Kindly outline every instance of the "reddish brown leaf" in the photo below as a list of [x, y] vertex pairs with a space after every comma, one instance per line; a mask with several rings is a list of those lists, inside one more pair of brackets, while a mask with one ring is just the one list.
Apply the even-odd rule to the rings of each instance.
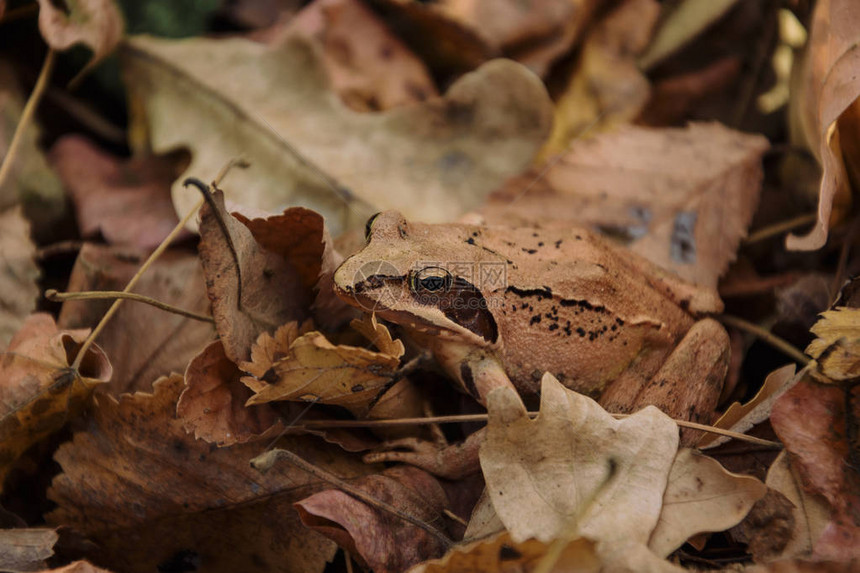
[[850, 430], [860, 418], [860, 385], [849, 389], [819, 384], [807, 378], [802, 380], [780, 397], [772, 409], [771, 423], [788, 450], [808, 492], [822, 494], [832, 506], [831, 519], [820, 538], [814, 542], [814, 555], [820, 558], [843, 560], [860, 556], [860, 474], [854, 462], [858, 455], [858, 444]]
[[75, 204], [78, 225], [83, 236], [95, 236], [99, 231], [109, 243], [133, 245], [142, 249], [155, 249], [178, 222], [170, 196], [171, 183], [176, 177], [176, 159], [153, 156], [120, 161], [115, 156], [106, 154], [81, 136], [71, 135], [59, 140], [51, 149], [50, 160]]
[[317, 212], [301, 207], [293, 207], [285, 210], [282, 214], [261, 218], [248, 219], [239, 213], [235, 213], [236, 218], [248, 227], [256, 240], [264, 249], [281, 256], [292, 264], [304, 289], [315, 292], [313, 310], [317, 323], [330, 329], [340, 326], [353, 314], [351, 308], [334, 294], [331, 284], [334, 272], [344, 258], [335, 248], [324, 218]]
[[260, 437], [277, 435], [283, 428], [275, 411], [267, 404], [246, 407], [245, 403], [254, 393], [239, 381], [243, 373], [225, 356], [222, 341], [214, 341], [189, 362], [185, 375], [186, 385], [177, 405], [177, 415], [183, 422], [185, 430], [199, 439], [222, 446], [245, 442]]
[[[183, 421], [174, 416], [176, 402], [184, 386], [181, 375], [156, 381], [153, 394], [124, 395], [118, 402], [108, 396], [99, 396], [87, 431], [76, 434], [72, 442], [61, 447], [55, 456], [64, 472], [54, 480], [49, 495], [59, 506], [47, 519], [71, 527], [98, 544], [98, 561], [115, 570], [132, 573], [151, 572], [190, 559], [204, 570], [216, 573], [259, 570], [283, 572], [320, 572], [335, 551], [332, 543], [302, 526], [291, 504], [320, 489], [320, 484], [304, 472], [284, 464], [263, 475], [249, 465], [249, 460], [264, 450], [266, 443], [243, 444], [219, 449], [184, 432]], [[339, 449], [309, 437], [283, 439], [282, 446], [346, 479], [363, 474], [366, 467]]]
[[335, 90], [349, 107], [361, 111], [377, 111], [421, 101], [438, 94], [427, 68], [385, 25], [374, 13], [357, 0], [317, 0], [306, 7], [291, 20], [285, 31], [285, 35], [299, 35], [312, 40], [321, 46], [324, 56], [324, 64]]
[[[304, 524], [334, 540], [362, 563], [378, 573], [402, 571], [418, 562], [441, 556], [445, 548], [436, 537], [392, 514], [370, 506], [339, 490], [326, 490], [295, 503]], [[438, 528], [443, 522], [442, 511], [448, 504], [445, 494], [436, 479], [426, 472], [410, 466], [398, 466], [386, 470], [381, 474], [367, 476], [352, 484], [373, 497]]]
[[[207, 289], [217, 330], [222, 340], [227, 357], [235, 363], [249, 359], [251, 346], [262, 332], [272, 332], [279, 326], [288, 322], [307, 318], [312, 300], [312, 293], [303, 282], [303, 276], [294, 264], [280, 254], [267, 250], [256, 240], [252, 231], [233, 216], [226, 212], [223, 194], [219, 191], [213, 195], [221, 217], [231, 237], [226, 237], [211, 209], [206, 205], [200, 210], [200, 257], [206, 278]], [[237, 268], [230, 246], [231, 242], [239, 259]], [[241, 272], [241, 292], [239, 276]]]

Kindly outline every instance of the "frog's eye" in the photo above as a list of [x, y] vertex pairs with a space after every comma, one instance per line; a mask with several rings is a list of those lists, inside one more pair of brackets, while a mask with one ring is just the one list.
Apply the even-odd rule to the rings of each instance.
[[453, 277], [446, 269], [434, 266], [424, 268], [411, 274], [410, 279], [410, 288], [415, 294], [448, 292], [453, 282]]
[[373, 223], [380, 214], [381, 213], [377, 212], [368, 219], [365, 225], [365, 229], [364, 236], [366, 241], [369, 240], [372, 228]]

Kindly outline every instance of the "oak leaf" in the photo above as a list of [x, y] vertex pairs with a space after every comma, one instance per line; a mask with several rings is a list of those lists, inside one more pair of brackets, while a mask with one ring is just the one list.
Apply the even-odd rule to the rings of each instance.
[[381, 390], [393, 377], [404, 351], [402, 342], [392, 340], [386, 328], [371, 318], [372, 324], [367, 327], [381, 346], [379, 352], [349, 345], [334, 345], [321, 333], [313, 331], [300, 334], [295, 324], [286, 325], [277, 331], [274, 336], [262, 334], [252, 351], [252, 360], [239, 366], [254, 376], [241, 379], [256, 393], [248, 402], [249, 406], [277, 400], [292, 400], [311, 401], [342, 406], [359, 416], [367, 415], [367, 408]]
[[70, 419], [82, 411], [95, 386], [106, 382], [111, 378], [112, 369], [103, 351], [96, 345], [90, 346], [78, 372], [70, 368], [86, 336], [86, 331], [60, 331], [49, 314], [38, 313], [30, 316], [11, 341], [7, 351], [0, 359], [0, 485], [14, 461], [31, 446], [59, 429]]
[[645, 544], [658, 521], [668, 477], [678, 446], [678, 429], [674, 422], [651, 405], [624, 420], [616, 420], [593, 400], [565, 388], [548, 373], [542, 379], [540, 416], [531, 421], [514, 390], [502, 389], [492, 392], [488, 399], [489, 418], [486, 437], [480, 452], [481, 465], [493, 506], [516, 542], [531, 538], [548, 542], [576, 525], [579, 534], [599, 541], [636, 540]]
[[[176, 402], [184, 386], [182, 376], [174, 375], [155, 382], [152, 394], [123, 395], [118, 401], [109, 396], [99, 395], [87, 431], [76, 433], [71, 443], [61, 446], [54, 457], [64, 470], [53, 482], [49, 495], [58, 508], [47, 516], [48, 522], [73, 528], [98, 545], [98, 562], [112, 569], [132, 573], [167, 569], [187, 556], [204, 565], [206, 570], [218, 573], [258, 569], [281, 572], [321, 572], [334, 553], [334, 544], [302, 526], [291, 505], [321, 489], [323, 484], [297, 468], [284, 464], [262, 475], [247, 462], [268, 446], [263, 441], [218, 448], [184, 432], [183, 421], [175, 416]], [[367, 473], [367, 466], [338, 448], [311, 437], [283, 438], [279, 445], [347, 480]]]
[[[135, 37], [124, 48], [125, 73], [131, 97], [146, 114], [132, 121], [147, 124], [155, 152], [186, 146], [193, 150], [189, 174], [216, 173], [229, 159], [243, 154], [253, 163], [249, 170], [229, 172], [223, 187], [236, 190], [233, 199], [247, 206], [270, 211], [281, 210], [285, 204], [303, 204], [324, 215], [334, 234], [363, 223], [376, 210], [394, 208], [426, 220], [448, 220], [477, 205], [492, 188], [527, 166], [551, 125], [551, 104], [541, 81], [517, 63], [496, 60], [457, 80], [444, 97], [413, 106], [370, 115], [348, 110], [330, 89], [318, 52], [308, 41], [295, 37], [274, 48], [238, 39], [216, 40], [198, 38], [180, 41]], [[172, 195], [178, 212], [185, 214], [197, 201], [176, 184]], [[323, 170], [340, 183], [320, 178]]]

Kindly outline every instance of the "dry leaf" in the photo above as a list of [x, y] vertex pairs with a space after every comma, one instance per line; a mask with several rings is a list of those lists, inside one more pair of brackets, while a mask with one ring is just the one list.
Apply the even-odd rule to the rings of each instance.
[[268, 405], [244, 406], [253, 393], [239, 381], [243, 374], [235, 364], [227, 358], [221, 341], [214, 341], [189, 362], [185, 375], [186, 386], [177, 404], [177, 417], [183, 420], [185, 430], [199, 439], [222, 446], [226, 446], [268, 436], [275, 436], [284, 429], [277, 413]]
[[825, 377], [833, 381], [853, 381], [860, 373], [860, 325], [860, 308], [837, 307], [820, 314], [821, 318], [817, 321], [810, 331], [818, 337], [810, 343], [805, 352], [817, 360], [817, 370]]
[[[392, 514], [373, 507], [337, 489], [329, 489], [295, 503], [303, 523], [310, 528], [321, 533], [336, 542], [358, 560], [362, 567], [371, 569], [376, 573], [399, 572], [421, 561], [440, 556], [445, 548], [438, 538]], [[448, 505], [448, 501], [438, 481], [431, 475], [414, 467], [397, 466], [374, 475], [369, 475], [351, 484], [376, 499], [438, 528], [444, 523], [442, 512]]]
[[53, 548], [58, 539], [58, 535], [54, 529], [40, 528], [24, 528], [20, 529], [6, 529], [0, 530], [0, 570], [14, 572], [37, 571], [46, 567], [45, 560], [53, 555]]
[[[371, 115], [349, 111], [329, 89], [319, 57], [308, 42], [294, 37], [281, 46], [270, 48], [238, 39], [173, 41], [139, 37], [132, 39], [124, 52], [127, 82], [133, 99], [144, 109], [155, 152], [186, 145], [194, 151], [189, 174], [215, 174], [228, 159], [244, 154], [252, 163], [251, 170], [233, 171], [225, 178], [224, 187], [235, 190], [234, 199], [245, 205], [270, 211], [282, 209], [285, 203], [303, 204], [324, 215], [335, 235], [350, 226], [363, 224], [373, 209], [397, 208], [427, 220], [447, 220], [476, 205], [488, 191], [527, 166], [550, 127], [551, 104], [539, 80], [522, 67], [509, 61], [494, 61], [454, 83], [444, 98], [427, 101], [423, 104]], [[291, 153], [287, 144], [352, 190], [350, 196], [330, 188]], [[197, 200], [175, 184], [173, 196], [178, 212], [186, 213]]]
[[655, 0], [625, 0], [602, 20], [591, 28], [580, 53], [578, 64], [562, 94], [557, 101], [553, 132], [541, 150], [538, 162], [544, 162], [567, 150], [573, 141], [592, 134], [610, 130], [622, 124], [629, 123], [640, 113], [649, 99], [651, 85], [636, 63], [636, 58], [646, 46], [661, 9]]
[[736, 4], [738, 0], [684, 0], [676, 5], [663, 19], [655, 35], [646, 52], [642, 54], [638, 62], [639, 66], [647, 71], [683, 47], [720, 19]]
[[322, 49], [324, 63], [334, 89], [349, 108], [359, 111], [377, 111], [423, 101], [438, 94], [428, 69], [373, 12], [358, 0], [315, 0], [290, 20], [285, 31], [286, 36], [297, 35], [315, 41]]
[[445, 14], [434, 3], [424, 3], [413, 0], [369, 0], [367, 4], [393, 28], [397, 30], [399, 36], [430, 69], [435, 77], [451, 80], [471, 71], [492, 58], [501, 56], [497, 50], [492, 47], [472, 29], [457, 22]]
[[793, 465], [799, 471], [805, 492], [821, 494], [831, 505], [831, 517], [820, 538], [813, 541], [814, 558], [845, 560], [860, 557], [860, 529], [855, 516], [860, 515], [860, 472], [852, 462], [856, 453], [856, 444], [848, 429], [860, 415], [860, 385], [846, 388], [816, 383], [808, 377], [801, 380], [779, 398], [773, 408], [770, 420], [775, 431], [792, 457]]
[[[64, 217], [66, 209], [66, 200], [61, 183], [50, 167], [38, 144], [42, 133], [37, 124], [31, 123], [23, 133], [15, 160], [10, 167], [9, 175], [0, 187], [0, 211], [20, 203], [32, 225], [37, 236], [53, 237], [56, 231], [55, 226]], [[26, 99], [19, 89], [16, 75], [12, 67], [5, 60], [0, 60], [0, 130], [0, 157], [5, 157], [14, 132], [20, 120]]]
[[[61, 447], [55, 457], [64, 470], [54, 481], [48, 496], [58, 504], [58, 509], [48, 515], [48, 521], [71, 527], [99, 545], [99, 563], [126, 573], [148, 572], [175, 567], [185, 559], [196, 561], [202, 569], [213, 573], [259, 570], [283, 572], [321, 572], [335, 551], [332, 543], [303, 527], [290, 505], [320, 489], [321, 484], [299, 469], [285, 465], [261, 475], [248, 461], [265, 449], [266, 443], [243, 444], [220, 449], [186, 434], [182, 422], [174, 414], [177, 399], [184, 386], [181, 375], [156, 381], [153, 394], [124, 395], [119, 401], [100, 395], [87, 431], [76, 434], [72, 442]], [[367, 467], [337, 448], [310, 437], [285, 438], [280, 445], [346, 479], [364, 474]]]
[[[261, 333], [274, 331], [279, 326], [294, 320], [302, 320], [307, 317], [312, 298], [311, 290], [302, 284], [301, 274], [292, 263], [279, 254], [266, 249], [255, 239], [254, 234], [248, 227], [227, 212], [224, 206], [224, 195], [217, 190], [213, 196], [221, 220], [225, 223], [229, 237], [225, 237], [217, 218], [207, 204], [200, 209], [200, 226], [201, 240], [199, 246], [200, 258], [206, 278], [206, 284], [216, 328], [223, 343], [227, 357], [235, 363], [249, 359], [251, 346]], [[238, 269], [233, 254], [238, 257]]]
[[616, 420], [591, 399], [566, 389], [548, 373], [542, 379], [540, 416], [532, 422], [515, 391], [502, 388], [490, 393], [488, 400], [489, 418], [486, 437], [480, 452], [481, 465], [493, 505], [515, 542], [533, 538], [546, 542], [574, 529], [580, 534], [596, 541], [607, 542], [630, 540], [646, 543], [658, 520], [668, 476], [678, 447], [678, 429], [674, 422], [651, 405], [623, 420]]
[[[333, 345], [318, 331], [309, 332], [291, 340], [286, 332], [297, 333], [294, 325], [287, 325], [271, 336], [261, 335], [252, 351], [252, 361], [240, 364], [241, 368], [254, 376], [241, 379], [256, 393], [248, 402], [249, 406], [277, 400], [292, 400], [311, 401], [342, 406], [359, 416], [367, 415], [367, 407], [391, 378], [397, 369], [404, 350], [401, 342], [392, 342], [385, 326], [373, 324], [377, 337], [392, 353], [344, 345]], [[281, 350], [274, 352], [270, 348], [284, 348], [283, 342], [276, 344], [279, 339], [287, 342], [287, 355]]]
[[793, 514], [794, 518], [789, 535], [777, 556], [769, 556], [782, 558], [805, 557], [811, 557], [814, 542], [820, 537], [830, 517], [830, 508], [819, 496], [806, 493], [797, 473], [793, 468], [787, 451], [783, 450], [768, 470], [766, 485], [785, 496], [793, 505]]
[[30, 224], [23, 216], [19, 206], [0, 212], [0, 350], [5, 349], [12, 337], [23, 326], [25, 319], [36, 309], [36, 302], [41, 294], [37, 283], [40, 273], [39, 269], [34, 260], [36, 248], [30, 238]]
[[332, 286], [333, 273], [343, 260], [343, 256], [335, 250], [332, 239], [322, 216], [314, 211], [301, 207], [285, 209], [282, 214], [261, 218], [248, 219], [239, 213], [233, 215], [250, 229], [255, 239], [264, 249], [280, 256], [292, 264], [303, 287], [308, 291], [316, 291], [315, 299], [311, 308], [317, 324], [332, 330], [337, 328], [353, 315], [351, 308], [334, 294]]
[[[513, 541], [509, 533], [501, 532], [492, 537], [457, 546], [440, 559], [428, 561], [410, 569], [408, 573], [481, 573], [511, 571], [531, 572], [540, 564], [546, 554], [549, 544], [535, 539], [526, 540], [518, 543]], [[595, 543], [583, 538], [578, 538], [568, 543], [559, 557], [554, 571], [576, 573], [598, 572], [603, 570], [603, 564], [596, 553]]]
[[38, 0], [40, 8], [39, 15], [39, 28], [43, 37], [50, 47], [56, 50], [65, 50], [77, 44], [84, 44], [92, 50], [93, 55], [81, 74], [92, 68], [107, 56], [118, 44], [124, 33], [124, 22], [121, 14], [113, 0], [65, 0], [62, 7], [56, 6], [49, 0]]
[[93, 565], [86, 561], [76, 561], [63, 567], [48, 570], [46, 569], [38, 572], [41, 573], [111, 573], [110, 571]]
[[786, 242], [787, 248], [793, 250], [817, 250], [825, 244], [831, 220], [837, 220], [846, 215], [851, 202], [849, 175], [844, 161], [850, 161], [848, 167], [856, 173], [857, 163], [850, 153], [843, 157], [843, 153], [852, 150], [857, 138], [858, 118], [852, 107], [857, 106], [857, 99], [860, 94], [860, 50], [855, 49], [860, 38], [860, 15], [853, 0], [821, 0], [816, 2], [806, 54], [797, 82], [793, 85], [800, 93], [790, 99], [792, 117], [799, 133], [792, 136], [802, 139], [819, 160], [823, 169], [819, 192], [818, 215], [816, 226], [805, 236], [790, 235]]
[[107, 382], [111, 376], [111, 366], [103, 351], [95, 344], [89, 348], [78, 373], [69, 368], [75, 358], [86, 335], [86, 331], [62, 331], [58, 329], [50, 315], [39, 313], [30, 316], [11, 341], [7, 351], [0, 360], [0, 487], [12, 463], [31, 446], [59, 429], [82, 410], [95, 386]]
[[[212, 324], [170, 313], [138, 302], [125, 301], [96, 340], [115, 364], [112, 381], [98, 390], [118, 395], [124, 392], [149, 391], [154, 380], [161, 376], [184, 371], [189, 361], [216, 336]], [[184, 251], [167, 251], [146, 272], [135, 287], [135, 292], [198, 314], [210, 315], [209, 302], [206, 296], [203, 273], [198, 258]], [[143, 262], [143, 253], [86, 243], [79, 254], [69, 280], [68, 290], [73, 292], [89, 290], [122, 290]], [[65, 301], [58, 322], [62, 328], [94, 327], [114, 301], [108, 300]]]
[[[733, 402], [711, 426], [740, 433], [744, 433], [755, 425], [768, 419], [773, 403], [788, 389], [795, 379], [795, 365], [790, 364], [771, 372], [764, 381], [760, 389], [753, 399], [743, 405], [738, 402]], [[710, 433], [706, 433], [698, 442], [697, 447], [701, 449], [717, 446], [728, 441], [728, 437]]]
[[735, 252], [747, 229], [757, 202], [762, 174], [760, 159], [767, 147], [766, 139], [730, 130], [717, 124], [693, 124], [684, 129], [658, 129], [629, 127], [591, 139], [576, 142], [565, 156], [546, 171], [509, 180], [481, 211], [489, 222], [529, 225], [537, 224], [590, 225], [627, 241], [630, 249], [691, 282], [714, 288], [719, 277], [735, 257]]
[[601, 4], [601, 0], [542, 0], [525, 3], [509, 0], [504, 2], [489, 0], [445, 0], [429, 5], [446, 16], [471, 29], [491, 47], [524, 64], [541, 76], [546, 75], [555, 60], [567, 53], [579, 38], [579, 34], [588, 23], [593, 13]]
[[657, 555], [665, 557], [681, 546], [687, 539], [696, 533], [722, 531], [739, 523], [747, 514], [755, 503], [766, 494], [767, 488], [757, 479], [728, 472], [715, 460], [685, 447], [678, 452], [670, 471], [659, 521], [651, 535], [648, 546]]
[[62, 137], [51, 149], [50, 160], [75, 204], [77, 221], [82, 235], [91, 237], [100, 232], [109, 243], [133, 245], [145, 249], [155, 249], [178, 223], [170, 197], [170, 185], [176, 177], [177, 166], [175, 158], [149, 156], [121, 161], [97, 148], [86, 139], [76, 135]]

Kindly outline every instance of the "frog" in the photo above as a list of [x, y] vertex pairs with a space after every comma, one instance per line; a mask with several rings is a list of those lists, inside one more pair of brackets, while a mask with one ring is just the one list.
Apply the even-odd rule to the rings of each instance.
[[[624, 413], [652, 404], [674, 418], [708, 423], [716, 407], [729, 363], [729, 337], [722, 325], [710, 315], [723, 310], [717, 292], [687, 282], [588, 228], [485, 225], [479, 220], [450, 223], [424, 223], [408, 220], [398, 211], [386, 211], [370, 217], [365, 228], [366, 245], [339, 265], [333, 280], [335, 293], [346, 302], [396, 325], [418, 346], [427, 350], [459, 388], [485, 406], [488, 394], [499, 387], [513, 387], [522, 397], [537, 396], [543, 374], [548, 372], [567, 387], [595, 399], [608, 411]], [[388, 455], [375, 460], [415, 462], [415, 458]], [[682, 443], [690, 444], [696, 436], [682, 433]]]

